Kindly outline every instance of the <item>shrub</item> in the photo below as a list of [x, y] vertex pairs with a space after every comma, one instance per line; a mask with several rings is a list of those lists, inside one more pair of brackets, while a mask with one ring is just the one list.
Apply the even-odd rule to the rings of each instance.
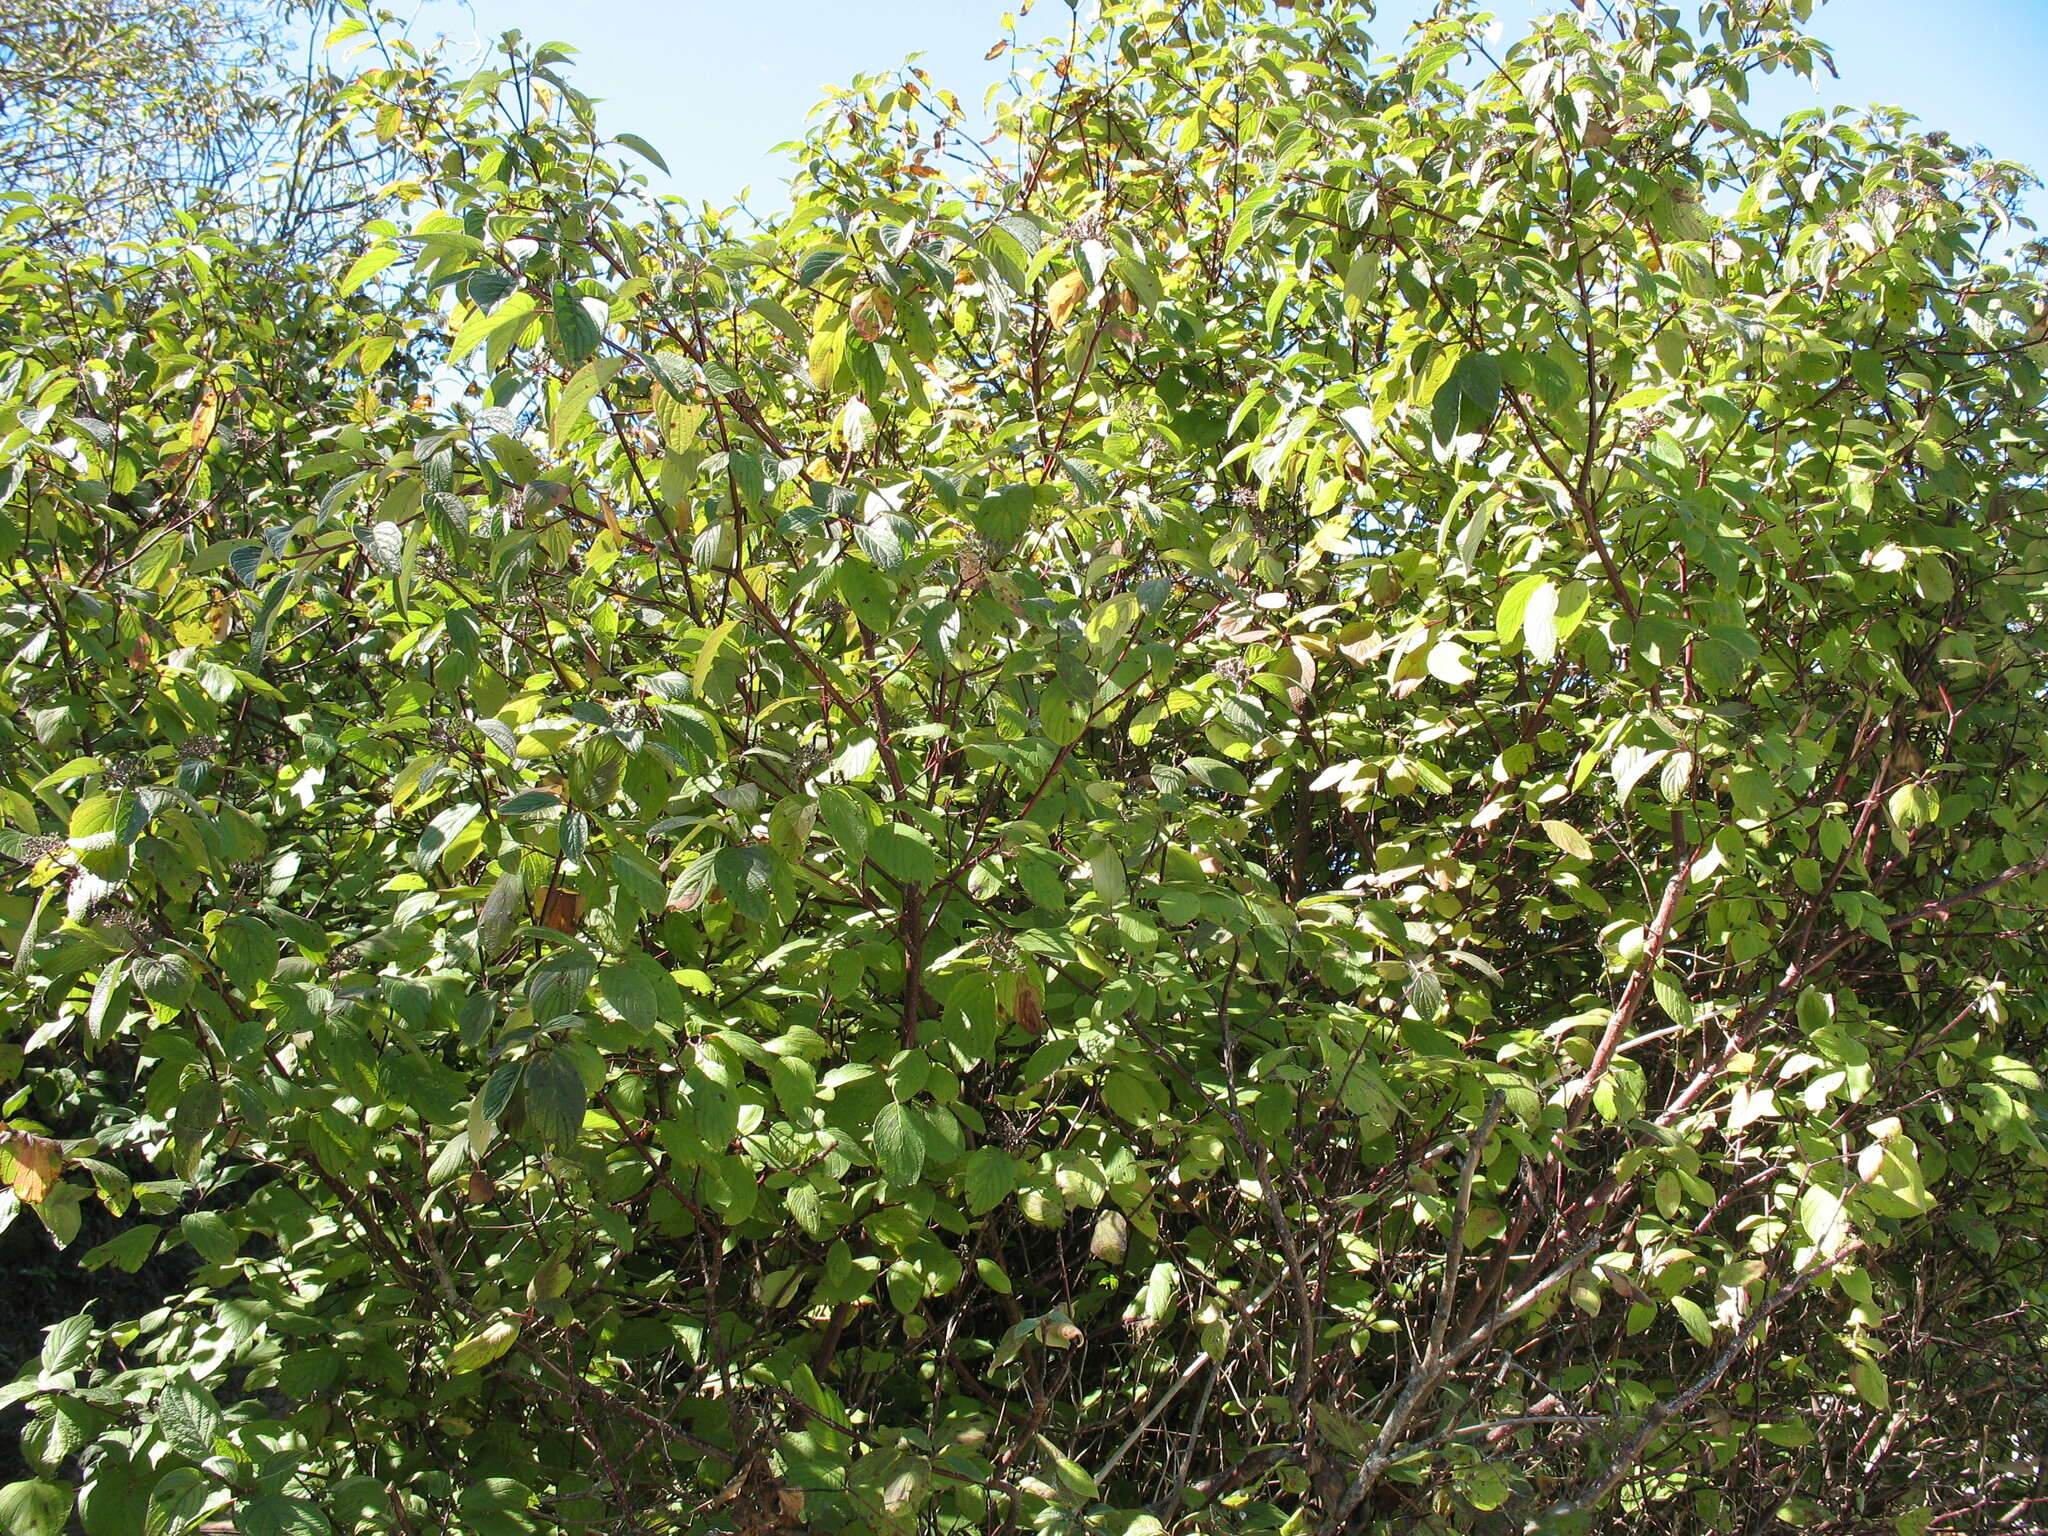
[[224, 1516], [244, 1531], [1476, 1530], [1971, 1530], [2036, 1506], [2042, 1322], [2043, 675], [2042, 290], [2032, 259], [2003, 257], [2019, 175], [1884, 117], [1747, 121], [1750, 78], [1821, 63], [1797, 0], [1548, 18], [1499, 55], [1457, 7], [1380, 62], [1349, 9], [1123, 1], [1020, 69], [994, 138], [916, 70], [839, 92], [799, 150], [791, 210], [760, 222], [650, 202], [546, 47], [461, 80], [399, 39], [342, 89], [363, 130], [409, 161], [408, 214], [324, 273], [200, 229], [133, 252], [11, 252], [0, 278], [7, 839], [10, 1198], [66, 1243], [89, 1201], [125, 1218], [88, 1269], [189, 1249], [192, 1280], [144, 1316], [66, 1321], [15, 1385], [39, 1476], [0, 1495], [13, 1530], [178, 1531]]

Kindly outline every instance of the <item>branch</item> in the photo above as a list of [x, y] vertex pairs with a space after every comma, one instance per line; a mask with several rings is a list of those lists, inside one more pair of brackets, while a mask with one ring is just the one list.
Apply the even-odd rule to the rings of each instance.
[[1666, 1422], [1687, 1410], [1716, 1385], [1752, 1341], [1765, 1322], [1778, 1309], [1796, 1297], [1817, 1276], [1862, 1248], [1862, 1240], [1852, 1240], [1836, 1253], [1819, 1259], [1797, 1274], [1755, 1310], [1708, 1369], [1684, 1389], [1647, 1410], [1635, 1435], [1617, 1452], [1607, 1468], [1573, 1496], [1554, 1504], [1524, 1526], [1526, 1534], [1539, 1531], [1555, 1518], [1587, 1513], [1596, 1508], [1625, 1478]]
[[1886, 919], [1886, 928], [1893, 930], [1899, 929], [1926, 918], [1948, 919], [1956, 907], [1981, 899], [2009, 883], [2048, 871], [2048, 856], [2006, 869], [1998, 875], [1946, 898], [1928, 902], [1907, 912]]
[[1498, 1089], [1491, 1097], [1480, 1124], [1473, 1134], [1462, 1165], [1453, 1223], [1436, 1313], [1423, 1363], [1425, 1370], [1440, 1357], [1452, 1310], [1464, 1253], [1464, 1241], [1469, 1219], [1472, 1189], [1480, 1159], [1504, 1108], [1505, 1092]]
[[1590, 1092], [1608, 1068], [1618, 1048], [1651, 991], [1651, 983], [1676, 920], [1677, 912], [1696, 860], [1695, 852], [1684, 851], [1665, 889], [1658, 910], [1646, 933], [1643, 957], [1627, 983], [1610, 1022], [1599, 1041], [1582, 1080], [1580, 1096], [1571, 1111], [1571, 1129], [1576, 1129], [1590, 1104]]
[[[1214, 1360], [1206, 1350], [1199, 1350], [1167, 1386], [1134, 1428], [1092, 1475], [1099, 1485], [1110, 1474], [1183, 1389], [1193, 1381]], [[1250, 1305], [1249, 1311], [1255, 1313], [1267, 1303], [1281, 1282], [1276, 1277]]]
[[1578, 1248], [1433, 1363], [1426, 1359], [1401, 1389], [1374, 1444], [1342, 1498], [1322, 1527], [1323, 1536], [1331, 1536], [1342, 1528], [1388, 1468], [1412, 1452], [1411, 1446], [1395, 1444], [1400, 1434], [1427, 1394], [1447, 1373], [1484, 1347], [1497, 1333], [1536, 1304], [1544, 1296], [1575, 1272], [1610, 1236], [1604, 1229], [1595, 1231]]

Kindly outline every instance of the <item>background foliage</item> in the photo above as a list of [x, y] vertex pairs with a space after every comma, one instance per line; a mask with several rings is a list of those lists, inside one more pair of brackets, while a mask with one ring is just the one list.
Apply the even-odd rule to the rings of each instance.
[[839, 92], [800, 147], [793, 211], [762, 225], [653, 205], [548, 46], [460, 75], [364, 11], [341, 13], [351, 74], [308, 77], [290, 186], [368, 223], [341, 258], [249, 216], [182, 214], [129, 245], [31, 244], [26, 203], [0, 270], [6, 898], [5, 1221], [70, 1247], [87, 1269], [161, 1276], [149, 1306], [62, 1321], [9, 1389], [34, 1475], [0, 1492], [9, 1530], [323, 1532], [1110, 1530], [1917, 1532], [2031, 1528], [2044, 1501], [2042, 958], [2043, 293], [2032, 255], [2004, 259], [2020, 172], [1878, 118], [1747, 122], [1748, 79], [1825, 63], [1797, 0], [1550, 16], [1504, 51], [1457, 5], [1384, 57], [1351, 7], [1118, 0], [1047, 47], [982, 143], [962, 103], [914, 71]]

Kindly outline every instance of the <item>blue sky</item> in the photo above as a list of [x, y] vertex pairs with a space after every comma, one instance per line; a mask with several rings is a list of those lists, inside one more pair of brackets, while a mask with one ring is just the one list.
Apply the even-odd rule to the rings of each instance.
[[[508, 28], [577, 48], [575, 80], [604, 103], [599, 118], [611, 132], [638, 132], [663, 152], [674, 174], [664, 189], [725, 205], [751, 185], [757, 209], [777, 206], [783, 170], [771, 147], [798, 134], [826, 85], [894, 66], [916, 52], [936, 82], [974, 103], [1002, 67], [983, 60], [998, 35], [1002, 0], [555, 0], [467, 0], [467, 14], [432, 6], [421, 20], [457, 38], [491, 38]], [[1834, 0], [1822, 8], [1811, 29], [1835, 46], [1840, 76], [1817, 97], [1795, 82], [1771, 89], [1765, 103], [1778, 113], [1821, 102], [1898, 104], [1965, 143], [1979, 143], [2048, 174], [2048, 0]], [[1042, 0], [1024, 25], [1028, 36], [1051, 31], [1069, 15], [1061, 0]], [[1392, 45], [1416, 3], [1383, 4], [1385, 40]], [[1535, 0], [1497, 0], [1495, 9], [1511, 30], [1537, 8]], [[2037, 217], [2048, 216], [2048, 196], [2036, 192], [2029, 205]]]

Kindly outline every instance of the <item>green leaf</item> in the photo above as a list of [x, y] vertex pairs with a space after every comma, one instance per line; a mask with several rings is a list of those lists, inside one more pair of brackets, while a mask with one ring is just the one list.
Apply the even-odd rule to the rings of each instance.
[[661, 1021], [661, 1012], [655, 984], [648, 974], [635, 964], [609, 966], [599, 973], [598, 985], [606, 1000], [624, 1021], [644, 1030], [653, 1028]]
[[1011, 484], [994, 488], [975, 505], [972, 518], [976, 532], [999, 548], [1005, 548], [1019, 540], [1030, 527], [1034, 505], [1034, 488], [1027, 484]]
[[1646, 749], [1626, 744], [1616, 746], [1610, 762], [1610, 772], [1614, 780], [1616, 802], [1625, 805], [1635, 787], [1666, 755], [1665, 749]]
[[669, 168], [663, 157], [649, 142], [639, 135], [632, 133], [619, 133], [614, 136], [614, 141], [633, 150], [665, 174], [669, 174]]
[[1888, 1412], [1891, 1404], [1889, 1386], [1883, 1370], [1872, 1360], [1856, 1359], [1850, 1366], [1849, 1375], [1852, 1388], [1858, 1397], [1870, 1407], [1880, 1413]]
[[1468, 352], [1458, 359], [1444, 383], [1439, 386], [1432, 400], [1432, 431], [1439, 442], [1447, 442], [1461, 434], [1484, 431], [1498, 411], [1502, 393], [1502, 370], [1498, 359], [1486, 353]]
[[1828, 995], [1811, 986], [1802, 989], [1796, 1003], [1796, 1016], [1801, 1029], [1808, 1034], [1816, 1033], [1829, 1025], [1834, 1016], [1833, 1001]]
[[477, 948], [486, 959], [501, 954], [528, 910], [522, 871], [516, 865], [499, 876], [479, 909], [477, 928]]
[[537, 304], [532, 295], [522, 290], [515, 292], [494, 310], [476, 310], [458, 330], [451, 344], [447, 360], [451, 364], [459, 363], [496, 334], [525, 324]]
[[279, 959], [279, 944], [276, 934], [259, 919], [243, 914], [235, 914], [227, 918], [215, 933], [212, 950], [214, 960], [234, 987], [245, 996], [253, 996], [276, 972]]
[[73, 1494], [69, 1485], [41, 1479], [14, 1482], [0, 1489], [0, 1531], [9, 1536], [60, 1536], [72, 1512]]
[[1047, 1455], [1050, 1467], [1058, 1484], [1072, 1499], [1091, 1502], [1100, 1498], [1100, 1491], [1093, 1478], [1082, 1465], [1067, 1456], [1049, 1439], [1041, 1434], [1034, 1436]]
[[1652, 973], [1651, 986], [1660, 1008], [1673, 1022], [1689, 1029], [1696, 1021], [1696, 1010], [1679, 979], [1670, 971], [1660, 968]]
[[1558, 592], [1555, 625], [1557, 639], [1561, 643], [1573, 635], [1591, 612], [1591, 589], [1585, 581], [1575, 580], [1564, 585]]
[[28, 974], [47, 910], [60, 891], [59, 884], [53, 883], [44, 888], [21, 931], [17, 941], [12, 967], [14, 974], [20, 976]]
[[180, 1221], [180, 1231], [187, 1243], [206, 1260], [213, 1263], [222, 1263], [233, 1257], [240, 1247], [240, 1239], [220, 1212], [190, 1212]]
[[885, 513], [857, 526], [854, 531], [856, 544], [878, 570], [893, 571], [904, 565], [905, 551], [900, 519]]
[[858, 791], [843, 786], [827, 785], [817, 791], [817, 801], [820, 820], [850, 866], [856, 868], [865, 860], [872, 831], [881, 818], [872, 803]]
[[868, 856], [879, 868], [903, 885], [929, 885], [936, 873], [936, 854], [929, 840], [921, 830], [902, 823], [886, 822], [872, 829], [868, 842]]
[[477, 1112], [485, 1122], [494, 1124], [501, 1118], [509, 1105], [523, 1075], [523, 1062], [502, 1062], [486, 1080], [475, 1101]]
[[594, 358], [582, 367], [561, 389], [551, 417], [550, 441], [558, 451], [580, 424], [586, 409], [604, 387], [629, 361], [622, 357]]
[[773, 859], [768, 849], [759, 843], [720, 849], [713, 858], [717, 886], [743, 915], [765, 922], [773, 913], [768, 899], [773, 873]]
[[721, 624], [707, 634], [700, 646], [690, 674], [692, 695], [700, 699], [705, 697], [707, 681], [728, 639], [739, 629], [739, 619], [731, 619]]
[[528, 1059], [521, 1081], [522, 1098], [529, 1126], [548, 1144], [557, 1148], [574, 1144], [580, 1133], [589, 1099], [581, 1077], [565, 1053], [556, 1050]]
[[1520, 579], [1505, 592], [1499, 601], [1496, 612], [1496, 637], [1504, 648], [1513, 645], [1521, 634], [1530, 601], [1537, 590], [1548, 585], [1548, 578], [1540, 575], [1530, 575]]
[[338, 285], [338, 292], [344, 296], [355, 293], [373, 278], [401, 259], [402, 252], [398, 248], [387, 245], [375, 245], [362, 253], [353, 261]]
[[1127, 878], [1123, 860], [1115, 849], [1105, 844], [1096, 846], [1089, 855], [1088, 865], [1090, 881], [1098, 897], [1105, 906], [1115, 907], [1123, 903], [1127, 894]]
[[875, 1118], [871, 1138], [877, 1165], [892, 1185], [908, 1187], [917, 1183], [923, 1171], [927, 1151], [922, 1119], [906, 1106], [893, 1101], [881, 1107]]
[[1085, 632], [1090, 645], [1099, 655], [1114, 655], [1137, 622], [1141, 613], [1138, 599], [1134, 593], [1124, 592], [1115, 595], [1096, 607], [1087, 620]]
[[423, 871], [431, 870], [450, 849], [457, 839], [481, 813], [481, 808], [473, 803], [463, 803], [443, 810], [434, 817], [420, 839], [413, 860], [415, 867]]
[[106, 1043], [122, 1023], [128, 1004], [127, 961], [126, 957], [117, 957], [104, 967], [94, 987], [86, 1012], [86, 1025], [89, 1036], [95, 1046]]
[[1010, 1197], [1018, 1186], [1019, 1169], [1015, 1159], [999, 1148], [981, 1147], [969, 1156], [961, 1176], [963, 1190], [970, 1214], [978, 1216], [992, 1210]]
[[121, 820], [122, 795], [116, 793], [93, 795], [80, 802], [71, 813], [68, 826], [68, 838], [74, 848], [84, 850], [111, 845]]
[[250, 1500], [236, 1511], [236, 1528], [244, 1536], [330, 1536], [334, 1528], [319, 1505], [311, 1500], [279, 1494], [264, 1494]]
[[154, 1252], [160, 1233], [156, 1226], [139, 1225], [131, 1227], [82, 1255], [79, 1261], [82, 1268], [92, 1272], [110, 1266], [129, 1274], [137, 1273]]
[[1703, 1308], [1689, 1298], [1681, 1295], [1671, 1298], [1671, 1305], [1686, 1330], [1698, 1344], [1704, 1347], [1713, 1345], [1714, 1339], [1714, 1327]]
[[558, 795], [547, 790], [526, 790], [513, 795], [500, 802], [496, 808], [497, 814], [501, 816], [514, 817], [526, 816], [548, 810], [559, 809], [562, 803]]
[[977, 1258], [976, 1263], [977, 1275], [989, 1288], [1003, 1295], [1014, 1295], [1015, 1285], [1001, 1265], [989, 1258]]
[[181, 1455], [198, 1461], [212, 1455], [220, 1434], [222, 1418], [220, 1407], [208, 1390], [192, 1379], [180, 1377], [169, 1383], [158, 1396], [154, 1413], [155, 1426], [170, 1446]]
[[1887, 809], [1891, 822], [1902, 832], [1908, 832], [1933, 824], [1939, 814], [1940, 802], [1934, 791], [1922, 784], [1915, 782], [1901, 785], [1892, 791], [1887, 801]]
[[598, 324], [583, 299], [569, 284], [557, 284], [554, 290], [552, 311], [558, 354], [565, 363], [572, 367], [579, 366], [597, 350], [602, 338]]
[[1487, 1463], [1458, 1472], [1456, 1486], [1459, 1497], [1476, 1509], [1482, 1511], [1493, 1511], [1504, 1505], [1513, 1494], [1514, 1484], [1506, 1468], [1498, 1463]]
[[94, 1352], [94, 1322], [91, 1312], [78, 1313], [46, 1329], [38, 1360], [41, 1373], [46, 1376], [74, 1370], [83, 1364]]

